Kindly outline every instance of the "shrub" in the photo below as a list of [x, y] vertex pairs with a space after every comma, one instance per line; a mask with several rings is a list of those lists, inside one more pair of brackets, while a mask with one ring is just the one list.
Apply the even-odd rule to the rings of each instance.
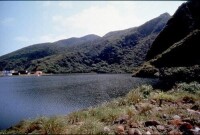
[[102, 123], [95, 119], [88, 118], [87, 120], [83, 122], [84, 123], [79, 126], [72, 128], [69, 130], [69, 134], [103, 134], [103, 127], [104, 127], [103, 123]]
[[195, 92], [200, 91], [200, 84], [196, 82], [192, 82], [188, 84], [186, 83], [181, 83], [177, 84], [176, 88], [177, 86], [177, 89], [182, 89], [180, 90], [186, 91], [190, 93], [197, 93]]
[[115, 108], [103, 107], [102, 107], [95, 109], [96, 113], [96, 115], [94, 117], [100, 120], [100, 121], [108, 124], [111, 123], [117, 119], [120, 115], [124, 114], [124, 110], [123, 109], [119, 107]]
[[173, 95], [174, 94], [170, 94], [163, 92], [159, 92], [159, 93], [154, 95], [153, 98], [154, 99], [159, 101], [162, 100], [166, 101], [173, 102], [177, 101], [177, 98], [179, 98]]
[[131, 105], [133, 105], [140, 102], [141, 101], [143, 96], [139, 90], [140, 89], [135, 89], [137, 90], [132, 91], [127, 94], [126, 99], [127, 101], [126, 102]]
[[63, 119], [61, 119], [54, 117], [55, 118], [51, 118], [47, 120], [44, 124], [44, 129], [46, 134], [59, 134], [60, 132], [60, 134], [64, 133], [65, 127], [64, 128], [65, 123], [64, 123]]

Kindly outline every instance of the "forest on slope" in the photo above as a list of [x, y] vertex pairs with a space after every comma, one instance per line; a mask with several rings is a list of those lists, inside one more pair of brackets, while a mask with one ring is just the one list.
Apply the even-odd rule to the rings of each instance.
[[131, 73], [134, 68], [142, 64], [149, 49], [152, 43], [156, 37], [164, 27], [170, 17], [169, 13], [165, 13], [149, 21], [138, 27], [131, 28], [124, 30], [110, 32], [102, 37], [95, 35], [89, 35], [79, 38], [72, 38], [66, 39], [51, 43], [45, 43], [33, 45], [29, 46], [8, 54], [0, 57], [0, 70], [24, 70], [33, 71], [40, 70], [46, 73], [86, 73], [90, 72], [103, 73]]

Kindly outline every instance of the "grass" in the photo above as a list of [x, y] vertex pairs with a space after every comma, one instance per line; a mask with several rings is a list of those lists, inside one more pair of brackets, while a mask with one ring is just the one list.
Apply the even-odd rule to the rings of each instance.
[[200, 84], [197, 82], [193, 82], [188, 84], [186, 83], [180, 83], [176, 85], [176, 89], [180, 89], [181, 90], [186, 91], [193, 94], [200, 93]]
[[87, 119], [79, 125], [76, 126], [72, 128], [69, 128], [67, 132], [69, 134], [81, 134], [79, 133], [84, 134], [98, 134], [103, 133], [104, 124], [96, 119], [92, 118], [89, 118]]
[[174, 102], [178, 100], [180, 98], [176, 96], [169, 93], [163, 92], [158, 92], [160, 93], [156, 93], [152, 96], [152, 100], [153, 99], [159, 102], [161, 100], [163, 100], [169, 102]]
[[[0, 130], [0, 134], [12, 133], [16, 133], [51, 134], [114, 134], [116, 127], [115, 121], [121, 117], [121, 116], [128, 115], [129, 117], [128, 123], [134, 122], [142, 124], [144, 121], [152, 119], [157, 120], [164, 124], [167, 124], [166, 120], [163, 118], [163, 114], [167, 114], [169, 117], [173, 117], [173, 115], [180, 115], [194, 119], [198, 119], [198, 116], [189, 114], [187, 112], [187, 108], [192, 106], [191, 101], [200, 106], [200, 89], [199, 85], [195, 82], [191, 84], [178, 84], [172, 89], [170, 91], [164, 92], [160, 90], [154, 90], [150, 85], [144, 85], [137, 88], [131, 91], [124, 97], [119, 98], [115, 99], [110, 102], [106, 102], [94, 108], [90, 108], [75, 112], [65, 116], [51, 117], [48, 118], [44, 117], [38, 118], [34, 120], [29, 120], [20, 122], [19, 124], [7, 130], [1, 131]], [[183, 103], [186, 101], [190, 101], [188, 104]], [[107, 126], [109, 130], [103, 130]], [[159, 105], [162, 99], [162, 104], [160, 107]], [[154, 103], [150, 102], [154, 101]]]

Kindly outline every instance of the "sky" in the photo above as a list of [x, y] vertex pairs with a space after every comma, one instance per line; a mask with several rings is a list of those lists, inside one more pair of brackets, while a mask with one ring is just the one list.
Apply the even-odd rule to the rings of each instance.
[[94, 34], [102, 36], [111, 31], [120, 30], [138, 26], [158, 16], [163, 13], [167, 12], [172, 16], [176, 10], [184, 1], [0, 1], [0, 56], [30, 45], [39, 43], [48, 42], [53, 42], [58, 40], [65, 39], [72, 37], [80, 37], [89, 34]]

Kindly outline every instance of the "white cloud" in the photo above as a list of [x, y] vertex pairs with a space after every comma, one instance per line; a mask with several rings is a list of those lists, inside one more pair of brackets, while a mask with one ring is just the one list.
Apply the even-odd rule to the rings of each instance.
[[116, 5], [112, 4], [108, 4], [102, 7], [103, 6], [92, 6], [88, 8], [83, 10], [76, 14], [71, 16], [57, 15], [56, 15], [52, 17], [52, 21], [54, 22], [55, 29], [59, 31], [63, 31], [63, 30], [73, 34], [73, 36], [80, 36], [91, 33], [97, 34], [102, 36], [108, 32], [111, 31], [116, 30], [123, 29], [139, 25], [142, 21], [134, 15], [134, 5], [129, 2], [125, 4], [121, 5], [121, 9], [116, 7], [117, 3], [115, 3]]
[[[98, 2], [92, 2], [91, 1], [90, 6], [85, 7], [84, 9], [80, 9], [81, 6], [73, 5], [73, 12], [77, 7], [78, 11], [74, 14], [69, 15], [61, 14], [53, 15], [52, 17], [52, 21], [54, 24], [54, 28], [57, 32], [62, 33], [68, 34], [68, 36], [82, 36], [88, 34], [96, 34], [102, 36], [108, 32], [111, 31], [120, 30], [141, 25], [147, 21], [151, 19], [156, 17], [165, 12], [169, 12], [170, 14], [174, 14], [173, 13], [182, 2], [176, 2], [172, 3], [159, 1], [157, 2], [149, 2], [141, 1], [143, 2], [123, 1], [110, 1], [102, 3]], [[160, 8], [162, 4], [166, 6], [166, 8]], [[67, 11], [70, 12], [70, 10]]]
[[9, 26], [7, 25], [12, 25], [15, 20], [13, 17], [8, 17], [6, 18], [0, 19], [0, 24], [2, 25]]

